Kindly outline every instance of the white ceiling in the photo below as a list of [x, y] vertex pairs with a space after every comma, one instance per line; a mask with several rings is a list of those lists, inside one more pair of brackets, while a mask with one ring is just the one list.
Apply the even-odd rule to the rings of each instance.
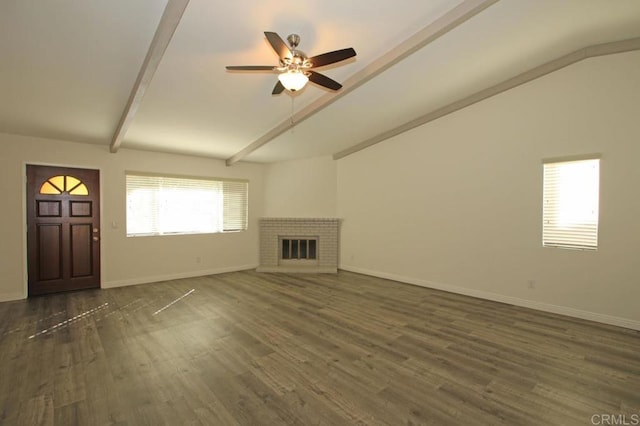
[[[120, 147], [193, 154], [227, 160], [280, 125], [289, 123], [293, 115], [308, 106], [331, 97], [328, 91], [311, 84], [297, 94], [270, 95], [277, 75], [266, 73], [229, 73], [225, 65], [276, 65], [278, 58], [264, 38], [263, 31], [275, 31], [284, 38], [292, 32], [301, 35], [300, 49], [311, 55], [353, 46], [358, 56], [337, 66], [326, 67], [320, 71], [341, 83], [367, 73], [373, 63], [465, 1], [443, 0], [401, 0], [397, 1], [345, 0], [237, 0], [231, 1], [190, 0]], [[343, 88], [346, 94], [241, 159], [248, 161], [267, 162], [334, 154], [413, 119], [553, 59], [589, 45], [640, 37], [640, 0], [501, 0], [360, 86]], [[159, 0], [62, 0], [50, 1], [1, 0], [0, 5], [0, 132], [90, 143], [110, 145], [167, 2]]]

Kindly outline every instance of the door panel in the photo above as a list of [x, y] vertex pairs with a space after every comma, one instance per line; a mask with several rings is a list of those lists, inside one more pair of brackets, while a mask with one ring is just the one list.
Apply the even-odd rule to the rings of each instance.
[[92, 203], [83, 201], [70, 201], [70, 217], [92, 217]]
[[56, 292], [100, 287], [99, 188], [99, 171], [95, 170], [27, 165], [28, 276], [29, 296]]
[[37, 217], [61, 217], [61, 201], [51, 201], [37, 200]]
[[39, 224], [37, 228], [39, 251], [38, 249], [39, 271], [38, 277], [40, 281], [58, 280], [62, 278], [62, 259], [60, 255], [62, 247], [62, 227], [58, 224]]
[[75, 278], [80, 277], [84, 277], [92, 275], [91, 236], [91, 224], [73, 224], [70, 226], [71, 232], [70, 244], [71, 254], [71, 277]]

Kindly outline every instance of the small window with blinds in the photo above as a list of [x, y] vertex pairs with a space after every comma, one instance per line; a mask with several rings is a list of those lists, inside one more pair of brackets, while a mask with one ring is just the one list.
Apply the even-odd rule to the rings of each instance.
[[544, 173], [543, 196], [543, 247], [556, 247], [573, 249], [596, 250], [598, 245], [599, 186], [599, 174], [600, 158], [595, 158], [570, 161], [549, 161], [543, 163]]
[[211, 233], [242, 231], [247, 229], [248, 201], [248, 181], [165, 176], [126, 172], [127, 221], [127, 236], [143, 236]]

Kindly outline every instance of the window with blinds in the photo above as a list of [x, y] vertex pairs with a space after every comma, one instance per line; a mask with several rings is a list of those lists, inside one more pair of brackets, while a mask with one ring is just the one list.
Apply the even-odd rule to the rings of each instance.
[[600, 159], [594, 158], [585, 160], [547, 162], [543, 163], [544, 173], [543, 196], [543, 246], [590, 250], [596, 250], [598, 245], [599, 186], [599, 173]]
[[248, 181], [240, 180], [220, 180], [127, 173], [126, 178], [127, 220], [127, 236], [141, 236], [229, 232], [246, 230], [248, 211]]

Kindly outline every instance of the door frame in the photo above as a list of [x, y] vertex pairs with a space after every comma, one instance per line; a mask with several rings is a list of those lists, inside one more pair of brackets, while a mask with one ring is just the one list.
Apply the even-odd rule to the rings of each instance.
[[22, 179], [22, 269], [22, 276], [23, 282], [22, 299], [28, 298], [28, 258], [27, 233], [28, 229], [27, 210], [27, 165], [68, 168], [91, 169], [98, 170], [100, 187], [98, 196], [100, 203], [99, 209], [100, 213], [100, 219], [99, 223], [100, 229], [100, 239], [98, 243], [100, 246], [100, 272], [99, 276], [100, 284], [100, 289], [102, 289], [105, 275], [104, 251], [103, 240], [104, 235], [102, 231], [104, 229], [103, 224], [103, 168], [99, 166], [89, 165], [82, 165], [66, 163], [58, 163], [35, 161], [23, 161], [21, 169]]

